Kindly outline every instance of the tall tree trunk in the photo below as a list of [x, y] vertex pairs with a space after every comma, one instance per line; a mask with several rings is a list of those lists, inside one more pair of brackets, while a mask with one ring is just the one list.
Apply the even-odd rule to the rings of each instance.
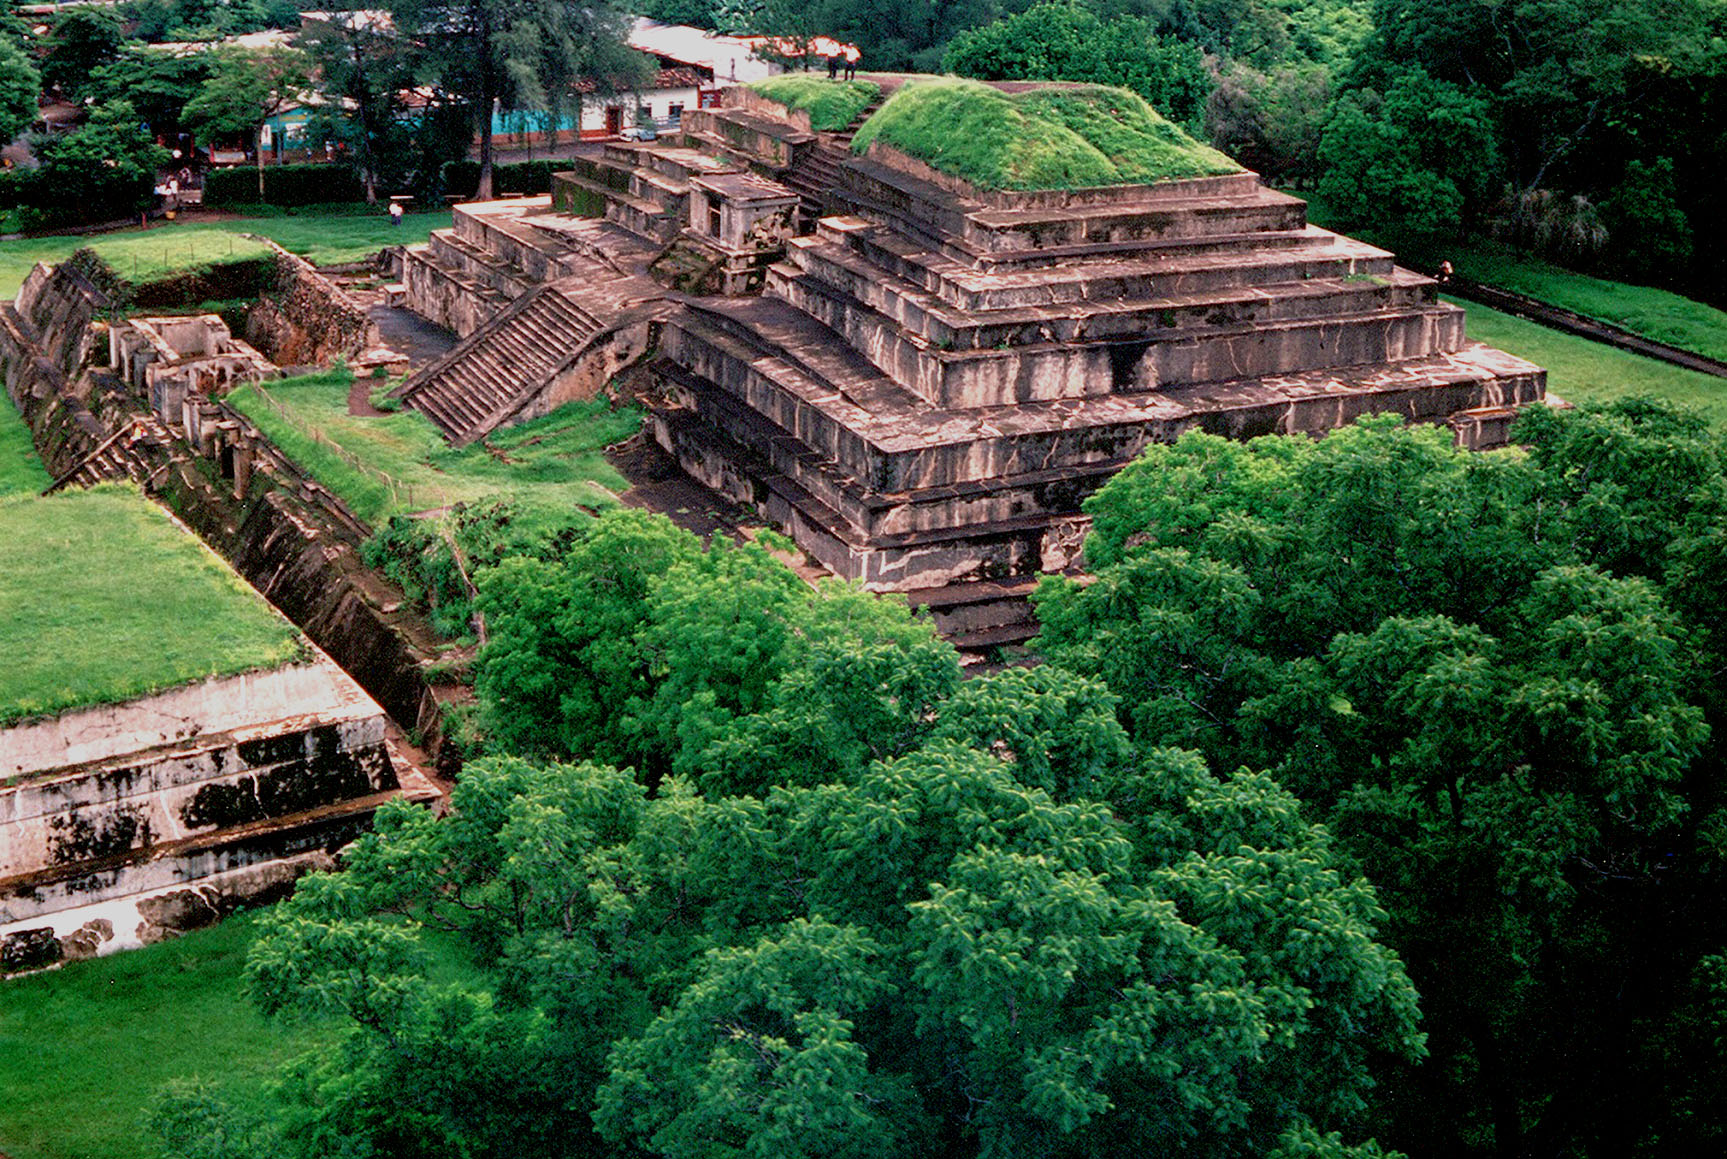
[[264, 156], [264, 133], [266, 125], [262, 122], [257, 131], [255, 143], [257, 178], [259, 202], [263, 203], [265, 199]]
[[475, 195], [477, 200], [485, 201], [493, 198], [493, 147], [492, 128], [494, 112], [499, 96], [497, 80], [494, 69], [492, 33], [489, 16], [481, 25], [481, 99], [478, 113], [480, 124], [480, 171]]

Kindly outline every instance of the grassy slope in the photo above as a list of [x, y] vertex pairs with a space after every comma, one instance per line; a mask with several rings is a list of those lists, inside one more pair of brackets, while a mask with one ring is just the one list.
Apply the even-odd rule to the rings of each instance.
[[198, 679], [278, 664], [297, 655], [302, 647], [296, 631], [196, 539], [132, 489], [113, 487], [41, 498], [15, 497], [0, 502], [0, 538], [8, 555], [0, 579], [0, 721], [51, 713], [72, 707], [113, 702]]
[[[1390, 228], [1366, 226], [1343, 231], [1391, 250], [1407, 261], [1433, 269], [1442, 260], [1450, 260], [1461, 276], [1525, 295], [1609, 323], [1642, 336], [1714, 358], [1727, 360], [1727, 313], [1664, 289], [1617, 282], [1571, 271], [1532, 256], [1516, 254], [1509, 246], [1484, 238], [1435, 240]], [[1323, 199], [1303, 191], [1312, 221], [1330, 228], [1337, 228]]]
[[1027, 190], [1074, 188], [1202, 176], [1239, 171], [1239, 166], [1220, 153], [1200, 143], [1156, 113], [1140, 97], [1125, 90], [1098, 86], [1041, 89], [1010, 95], [976, 81], [947, 79], [904, 84], [861, 128], [852, 145], [860, 153], [876, 139], [982, 188]]
[[528, 505], [597, 509], [612, 505], [627, 483], [601, 455], [604, 447], [630, 436], [639, 426], [640, 414], [632, 409], [613, 410], [606, 400], [569, 404], [543, 419], [497, 433], [486, 441], [491, 445], [451, 449], [428, 419], [411, 411], [362, 418], [348, 414], [349, 375], [339, 370], [268, 384], [268, 404], [250, 387], [235, 391], [228, 400], [363, 519], [377, 524], [390, 515], [509, 495]]
[[11, 298], [36, 261], [58, 262], [82, 245], [95, 249], [123, 276], [136, 281], [209, 263], [265, 252], [265, 247], [242, 236], [246, 232], [268, 237], [322, 265], [357, 260], [389, 244], [411, 244], [424, 241], [431, 230], [450, 225], [449, 212], [410, 214], [401, 227], [390, 226], [387, 216], [371, 208], [340, 205], [211, 222], [178, 222], [84, 237], [56, 235], [0, 242], [0, 296]]
[[754, 83], [750, 87], [757, 93], [790, 109], [808, 111], [812, 127], [817, 131], [838, 131], [844, 129], [880, 93], [880, 86], [868, 81], [835, 81], [813, 75], [788, 73]]
[[3, 391], [0, 391], [0, 498], [15, 494], [34, 494], [47, 486], [51, 481], [44, 467], [36, 455], [28, 428]]
[[1702, 410], [1713, 423], [1727, 427], [1727, 379], [1702, 374], [1567, 334], [1478, 305], [1459, 301], [1468, 313], [1468, 336], [1542, 365], [1549, 370], [1549, 391], [1574, 403], [1602, 402], [1634, 394], [1653, 395]]
[[282, 1062], [313, 1047], [331, 1032], [322, 1028], [291, 1028], [263, 1019], [241, 995], [241, 967], [257, 929], [254, 917], [241, 913], [217, 927], [151, 947], [0, 983], [0, 1149], [14, 1159], [137, 1159], [158, 1154], [147, 1129], [148, 1110], [160, 1087], [172, 1079], [203, 1077], [243, 1106], [257, 1105], [264, 1081]]

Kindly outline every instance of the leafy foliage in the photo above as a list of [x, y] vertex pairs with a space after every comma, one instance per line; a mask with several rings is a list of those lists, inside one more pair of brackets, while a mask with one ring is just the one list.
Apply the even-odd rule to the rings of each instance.
[[[298, 1064], [283, 1084], [277, 1151], [318, 1155], [337, 1139], [358, 1155], [740, 1154], [1093, 1155], [1137, 1145], [1215, 1156], [1267, 1150], [1284, 1131], [1345, 1119], [1362, 1106], [1374, 1052], [1419, 1053], [1412, 992], [1396, 959], [1371, 940], [1378, 913], [1370, 888], [1333, 868], [1325, 834], [1302, 821], [1294, 800], [1261, 775], [1212, 776], [1191, 753], [1130, 753], [1109, 714], [1067, 715], [1060, 705], [1107, 705], [1107, 694], [1081, 680], [1044, 675], [1067, 692], [1037, 723], [1019, 722], [1014, 744], [1055, 753], [1081, 732], [1115, 804], [1033, 788], [1014, 779], [1016, 752], [982, 716], [948, 719], [940, 700], [929, 707], [942, 735], [887, 759], [847, 764], [832, 782], [731, 798], [702, 793], [678, 777], [651, 793], [625, 771], [497, 758], [468, 765], [445, 822], [410, 807], [388, 807], [338, 875], [310, 878], [274, 917], [248, 969], [265, 1010], [339, 1014], [350, 1026], [339, 1049]], [[429, 978], [420, 941], [429, 928], [453, 928], [475, 951], [479, 974], [456, 985]], [[194, 1106], [174, 1124], [185, 1155], [234, 1121]]]
[[0, 36], [0, 143], [9, 143], [33, 121], [37, 110], [37, 98], [41, 85], [40, 77], [22, 48], [10, 40]]
[[1021, 13], [960, 33], [946, 48], [942, 65], [944, 71], [985, 80], [1061, 80], [1117, 86], [1136, 92], [1169, 119], [1184, 126], [1196, 126], [1211, 87], [1200, 51], [1191, 44], [1160, 40], [1146, 21], [1129, 15], [1105, 21], [1092, 9], [1068, 0], [1048, 0]]
[[1638, 1025], [1660, 1025], [1673, 999], [1665, 980], [1697, 960], [1710, 935], [1676, 916], [1701, 899], [1715, 863], [1695, 845], [1694, 827], [1719, 807], [1711, 723], [1720, 719], [1723, 651], [1707, 601], [1719, 599], [1723, 440], [1697, 419], [1645, 402], [1566, 416], [1535, 408], [1517, 431], [1529, 454], [1474, 456], [1453, 451], [1445, 434], [1372, 419], [1317, 443], [1271, 438], [1244, 445], [1195, 434], [1149, 453], [1092, 500], [1091, 587], [1049, 580], [1039, 597], [1043, 650], [1058, 663], [1103, 679], [1122, 700], [1121, 718], [1137, 739], [1195, 745], [1217, 765], [1263, 767], [1317, 808], [1359, 867], [1387, 892], [1390, 941], [1406, 954], [1433, 1018], [1435, 1065], [1406, 1079], [1420, 1095], [1394, 1102], [1406, 1115], [1394, 1138], [1431, 1138], [1436, 1152], [1460, 1152], [1483, 1136], [1509, 1152], [1536, 1144], [1622, 1154], [1650, 1124], [1661, 1080], [1650, 1072], [1602, 1083], [1599, 1069]]

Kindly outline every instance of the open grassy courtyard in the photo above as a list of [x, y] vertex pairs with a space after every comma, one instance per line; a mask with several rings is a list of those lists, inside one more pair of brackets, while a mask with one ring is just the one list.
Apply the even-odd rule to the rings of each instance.
[[429, 421], [415, 411], [360, 417], [349, 412], [350, 373], [342, 369], [235, 390], [227, 399], [284, 451], [339, 497], [361, 518], [375, 525], [394, 515], [507, 496], [524, 506], [598, 510], [612, 505], [627, 483], [603, 457], [604, 448], [635, 433], [641, 416], [633, 407], [615, 408], [605, 399], [568, 404], [545, 418], [496, 432], [481, 444], [452, 449]]
[[90, 246], [122, 276], [136, 282], [217, 262], [261, 254], [268, 248], [242, 235], [251, 234], [267, 237], [318, 265], [357, 261], [388, 245], [423, 243], [432, 230], [450, 226], [451, 214], [446, 211], [407, 214], [401, 226], [391, 226], [387, 215], [375, 206], [333, 205], [271, 211], [221, 220], [187, 220], [88, 236], [56, 235], [0, 241], [0, 297], [12, 297], [36, 261], [58, 262], [80, 247]]
[[0, 708], [0, 723], [91, 705], [117, 702], [199, 679], [277, 665], [297, 657], [304, 646], [296, 630], [194, 537], [131, 487], [109, 486], [43, 498], [20, 496], [0, 500], [0, 541], [8, 556], [0, 576]]

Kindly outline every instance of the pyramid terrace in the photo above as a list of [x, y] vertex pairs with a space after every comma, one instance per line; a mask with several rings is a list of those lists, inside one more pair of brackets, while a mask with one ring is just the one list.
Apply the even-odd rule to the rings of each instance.
[[[1080, 503], [1146, 446], [1195, 428], [1242, 439], [1270, 433], [1322, 434], [1369, 412], [1450, 425], [1467, 447], [1503, 444], [1515, 409], [1544, 399], [1542, 369], [1464, 338], [1462, 311], [1439, 301], [1433, 280], [1398, 267], [1390, 253], [1310, 225], [1304, 206], [1166, 124], [1132, 94], [1087, 86], [1034, 86], [874, 77], [882, 92], [841, 132], [815, 132], [807, 115], [746, 88], [728, 89], [724, 108], [687, 111], [678, 140], [610, 147], [557, 179], [553, 196], [459, 206], [454, 227], [405, 259], [408, 304], [465, 336], [451, 353], [404, 384], [400, 395], [461, 443], [595, 391], [632, 363], [651, 372], [650, 430], [690, 476], [766, 517], [833, 573], [931, 603], [947, 631], [980, 644], [1027, 635], [1024, 612], [1001, 611], [1001, 596], [1028, 591], [1040, 573], [1076, 567], [1086, 526]], [[964, 126], [966, 115], [986, 119], [967, 135], [968, 156], [950, 156], [930, 118]]]

